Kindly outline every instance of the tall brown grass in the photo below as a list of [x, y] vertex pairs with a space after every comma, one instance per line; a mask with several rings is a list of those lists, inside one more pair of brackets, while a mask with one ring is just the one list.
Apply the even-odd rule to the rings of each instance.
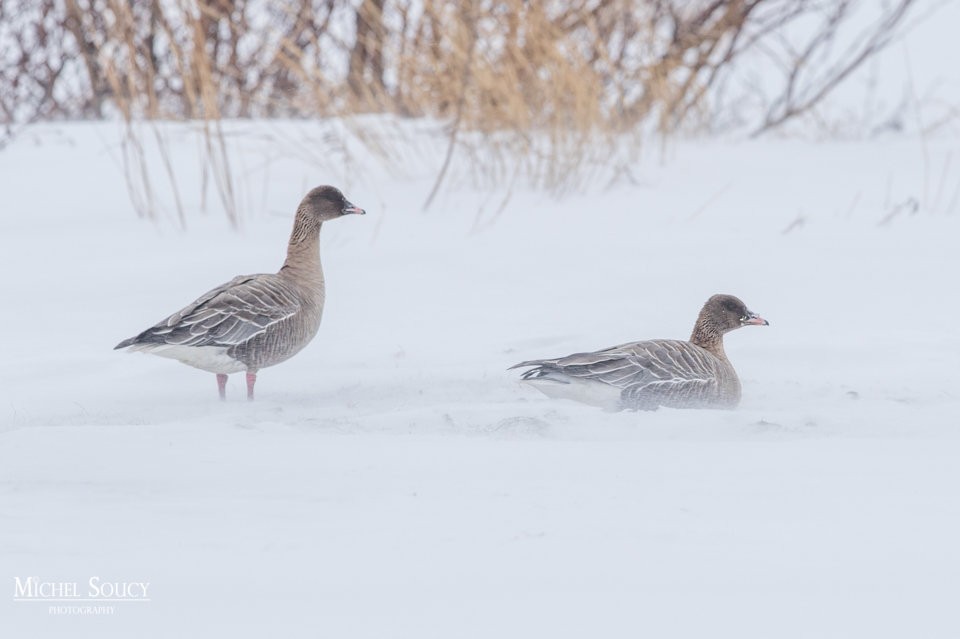
[[857, 4], [857, 0], [811, 3], [806, 0], [585, 0], [532, 2], [528, 0], [145, 0], [0, 0], [0, 41], [10, 64], [0, 67], [0, 121], [9, 126], [40, 119], [121, 117], [128, 125], [128, 173], [144, 196], [141, 212], [151, 216], [149, 181], [135, 122], [180, 119], [199, 121], [203, 133], [208, 172], [226, 209], [236, 216], [232, 171], [219, 124], [223, 118], [330, 117], [375, 113], [434, 118], [447, 123], [447, 156], [427, 204], [439, 188], [452, 158], [480, 139], [502, 157], [527, 158], [527, 170], [547, 187], [558, 188], [577, 172], [595, 144], [626, 134], [669, 133], [710, 126], [715, 90], [739, 58], [797, 20], [815, 18], [819, 24], [801, 48], [791, 48], [784, 64], [782, 89], [753, 128], [759, 134], [809, 110], [872, 55], [888, 43], [914, 0], [893, 0], [885, 5], [881, 21], [871, 24], [832, 67], [811, 72]]

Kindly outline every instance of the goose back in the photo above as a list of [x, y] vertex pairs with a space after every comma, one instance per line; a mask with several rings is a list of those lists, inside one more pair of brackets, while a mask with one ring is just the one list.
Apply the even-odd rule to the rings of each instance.
[[524, 362], [513, 367], [534, 367], [524, 373], [522, 378], [534, 384], [547, 395], [570, 397], [572, 390], [560, 388], [556, 385], [587, 383], [591, 388], [589, 394], [600, 397], [598, 383], [617, 391], [614, 401], [587, 401], [611, 409], [654, 410], [660, 406], [677, 408], [734, 407], [739, 403], [741, 391], [740, 382], [731, 364], [727, 359], [686, 341], [657, 339], [625, 344], [590, 353], [579, 353], [560, 358]]
[[134, 337], [119, 343], [116, 348], [130, 348], [180, 360], [194, 367], [216, 373], [229, 373], [264, 368], [282, 362], [299, 352], [318, 331], [322, 316], [324, 293], [322, 278], [318, 286], [306, 287], [280, 274], [257, 274], [238, 277], [208, 292], [187, 306]]

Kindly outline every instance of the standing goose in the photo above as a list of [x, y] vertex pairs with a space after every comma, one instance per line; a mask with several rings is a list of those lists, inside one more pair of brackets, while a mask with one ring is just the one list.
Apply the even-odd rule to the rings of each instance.
[[740, 382], [723, 348], [723, 334], [746, 325], [770, 325], [767, 321], [748, 310], [742, 301], [735, 296], [718, 294], [711, 297], [704, 305], [698, 317], [689, 341], [669, 340], [653, 340], [630, 343], [591, 353], [579, 353], [555, 359], [525, 361], [510, 368], [534, 367], [523, 373], [522, 378], [550, 397], [573, 399], [609, 410], [655, 410], [661, 406], [677, 408], [735, 408], [739, 402], [741, 394]]
[[338, 189], [331, 186], [313, 188], [302, 200], [297, 210], [285, 261], [278, 273], [239, 276], [205, 294], [189, 305], [136, 336], [123, 341], [114, 348], [146, 352], [178, 360], [191, 366], [216, 374], [220, 399], [224, 400], [227, 374], [246, 371], [247, 397], [252, 401], [257, 371], [287, 360], [306, 346], [318, 331], [324, 306], [325, 288], [319, 253], [319, 234], [323, 222], [349, 214], [365, 214], [364, 210], [349, 202]]

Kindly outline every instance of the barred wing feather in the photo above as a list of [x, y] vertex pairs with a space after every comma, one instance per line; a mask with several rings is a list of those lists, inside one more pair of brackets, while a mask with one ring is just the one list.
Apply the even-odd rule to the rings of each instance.
[[708, 403], [716, 398], [720, 388], [721, 363], [714, 355], [692, 344], [675, 340], [651, 340], [626, 344], [591, 353], [580, 353], [556, 359], [524, 362], [515, 367], [534, 366], [523, 374], [523, 379], [532, 380], [544, 378], [559, 382], [574, 383], [578, 381], [599, 382], [621, 389], [621, 407], [638, 410], [650, 410], [662, 406], [689, 406]]
[[296, 295], [275, 275], [262, 274], [250, 276], [240, 276], [221, 286], [210, 291], [188, 306], [164, 320], [135, 338], [135, 344], [153, 343], [195, 347], [206, 346], [230, 347], [239, 345], [266, 331], [269, 327], [295, 315], [301, 307]]

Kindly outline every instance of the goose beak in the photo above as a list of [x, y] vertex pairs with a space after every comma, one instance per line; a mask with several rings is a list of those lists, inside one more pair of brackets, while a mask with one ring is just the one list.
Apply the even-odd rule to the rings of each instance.
[[769, 322], [761, 317], [757, 313], [750, 312], [743, 318], [741, 318], [741, 325], [749, 325], [768, 326]]
[[341, 215], [354, 214], [358, 214], [363, 215], [366, 213], [365, 210], [347, 201], [341, 211]]

